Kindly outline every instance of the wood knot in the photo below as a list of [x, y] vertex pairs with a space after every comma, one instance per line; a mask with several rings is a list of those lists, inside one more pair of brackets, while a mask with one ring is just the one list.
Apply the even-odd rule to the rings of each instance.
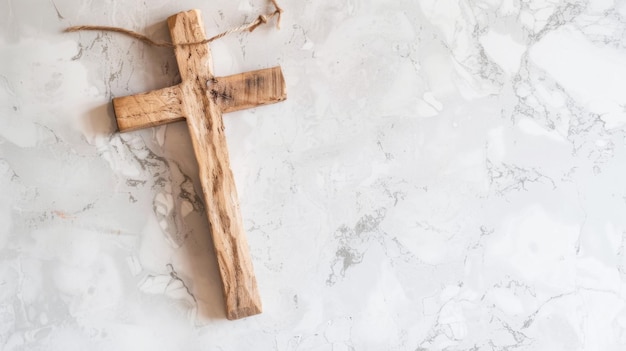
[[217, 101], [219, 94], [217, 90], [213, 89], [210, 90], [210, 94], [211, 96], [213, 101], [216, 102], [217, 102]]

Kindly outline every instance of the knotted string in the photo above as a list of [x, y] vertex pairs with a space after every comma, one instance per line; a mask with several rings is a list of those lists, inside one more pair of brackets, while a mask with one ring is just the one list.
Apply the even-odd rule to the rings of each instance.
[[280, 28], [281, 15], [283, 11], [278, 5], [276, 0], [270, 0], [276, 10], [268, 14], [260, 15], [252, 22], [227, 30], [212, 37], [201, 41], [195, 42], [174, 44], [166, 41], [156, 41], [144, 35], [133, 31], [118, 27], [105, 26], [85, 25], [74, 26], [66, 28], [63, 32], [94, 31], [104, 31], [120, 33], [141, 41], [149, 45], [160, 47], [174, 48], [177, 47], [199, 45], [207, 44], [211, 42], [233, 33], [248, 31], [251, 32], [261, 25], [266, 23], [275, 16], [277, 17], [276, 26]]

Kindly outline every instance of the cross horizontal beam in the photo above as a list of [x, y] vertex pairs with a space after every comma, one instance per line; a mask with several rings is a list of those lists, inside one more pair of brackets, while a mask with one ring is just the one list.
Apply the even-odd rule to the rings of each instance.
[[[282, 101], [286, 99], [286, 91], [282, 69], [275, 67], [242, 73], [224, 77], [218, 77], [208, 81], [208, 94], [219, 106], [222, 112], [231, 112]], [[187, 117], [183, 104], [182, 92], [179, 85], [169, 87], [145, 93], [116, 98], [113, 101], [119, 131], [130, 131], [180, 121]]]

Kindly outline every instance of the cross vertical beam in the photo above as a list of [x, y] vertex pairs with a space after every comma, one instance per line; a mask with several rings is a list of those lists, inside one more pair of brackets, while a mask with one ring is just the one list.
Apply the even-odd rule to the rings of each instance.
[[[175, 54], [182, 80], [179, 85], [142, 94], [114, 99], [113, 103], [120, 131], [128, 131], [186, 119], [199, 169], [199, 176], [206, 204], [207, 215], [210, 225], [221, 278], [226, 306], [227, 318], [236, 319], [260, 313], [262, 309], [261, 302], [241, 218], [236, 188], [230, 164], [222, 117], [222, 113], [280, 101], [286, 98], [284, 79], [279, 67], [249, 72], [226, 77], [215, 77], [212, 70], [211, 54], [208, 45], [175, 46]], [[199, 11], [192, 10], [172, 16], [167, 20], [173, 44], [181, 44], [202, 41], [206, 38]]]

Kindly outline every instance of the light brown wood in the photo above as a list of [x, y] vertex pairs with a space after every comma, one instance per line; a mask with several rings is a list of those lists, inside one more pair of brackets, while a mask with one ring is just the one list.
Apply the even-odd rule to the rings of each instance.
[[284, 78], [280, 67], [273, 67], [273, 68], [254, 71], [223, 77], [216, 78], [209, 84], [211, 97], [215, 100], [223, 112], [230, 112], [253, 107], [263, 104], [275, 103], [286, 99]]
[[113, 103], [119, 131], [130, 131], [143, 128], [161, 125], [161, 124], [179, 121], [184, 119], [182, 92], [179, 86], [173, 86], [146, 93], [123, 97], [113, 99]]
[[[236, 188], [230, 165], [222, 117], [222, 113], [280, 101], [286, 98], [284, 79], [279, 67], [218, 78], [214, 77], [211, 65], [211, 55], [208, 45], [176, 46], [175, 54], [179, 67], [182, 82], [176, 86], [142, 94], [114, 99], [114, 107], [120, 132], [186, 119], [199, 167], [200, 178], [222, 281], [228, 319], [236, 319], [261, 313], [261, 302], [241, 218]], [[193, 10], [174, 15], [168, 19], [172, 42], [176, 44], [203, 41], [206, 37], [199, 11]]]

